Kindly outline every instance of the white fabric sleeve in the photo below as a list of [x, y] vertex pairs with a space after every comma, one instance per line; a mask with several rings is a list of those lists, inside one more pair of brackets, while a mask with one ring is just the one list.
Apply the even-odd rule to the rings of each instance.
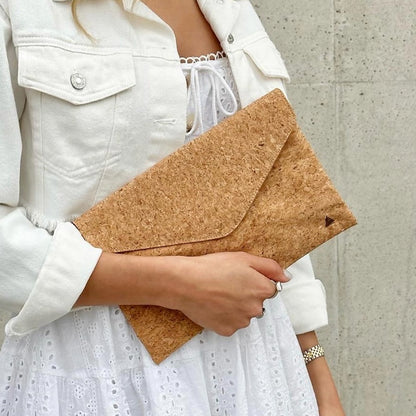
[[22, 149], [19, 120], [25, 105], [25, 91], [17, 85], [17, 59], [11, 37], [11, 29], [10, 20], [0, 4], [0, 309], [12, 312], [15, 316], [6, 324], [6, 334], [11, 335], [23, 335], [52, 321], [69, 312], [81, 293], [101, 254], [101, 250], [93, 247], [84, 241], [77, 229], [70, 223], [61, 223], [52, 234], [45, 230], [37, 227], [28, 219], [24, 208], [19, 206], [20, 162]]
[[286, 269], [294, 276], [289, 282], [283, 284], [283, 289], [280, 295], [288, 312], [292, 324], [296, 334], [300, 334], [315, 330], [328, 324], [325, 288], [320, 280], [316, 279], [314, 273], [309, 254], [296, 262]]

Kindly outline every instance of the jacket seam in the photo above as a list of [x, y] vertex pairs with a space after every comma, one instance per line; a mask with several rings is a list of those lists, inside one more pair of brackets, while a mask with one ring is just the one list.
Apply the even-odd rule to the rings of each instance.
[[[41, 156], [43, 160], [44, 158], [44, 148], [43, 125], [43, 94], [39, 94], [39, 133], [41, 144]], [[45, 171], [46, 167], [45, 164], [42, 164], [41, 179], [42, 187], [41, 185], [42, 193], [42, 211], [45, 211], [46, 203], [45, 175]]]
[[117, 152], [106, 160], [89, 164], [87, 168], [83, 166], [74, 170], [75, 169], [68, 170], [61, 168], [59, 168], [54, 164], [48, 161], [46, 157], [39, 155], [38, 152], [34, 151], [33, 154], [36, 159], [42, 164], [42, 171], [48, 170], [48, 171], [66, 178], [71, 180], [75, 180], [83, 177], [87, 177], [95, 174], [101, 170], [105, 166], [111, 166], [119, 160], [121, 156], [121, 152]]
[[70, 43], [63, 41], [51, 40], [51, 38], [41, 37], [37, 37], [38, 42], [21, 42], [19, 38], [15, 43], [16, 48], [37, 47], [51, 47], [63, 50], [64, 51], [72, 53], [77, 53], [92, 56], [110, 56], [125, 55], [133, 57], [154, 58], [169, 61], [179, 62], [180, 57], [178, 55], [173, 53], [165, 56], [161, 55], [162, 51], [159, 51], [159, 54], [148, 49], [148, 53], [144, 53], [136, 49], [124, 46], [116, 47], [100, 46], [88, 47], [84, 45]]
[[110, 139], [108, 142], [107, 147], [105, 158], [105, 160], [102, 171], [101, 172], [99, 180], [97, 184], [96, 190], [94, 194], [93, 204], [95, 205], [97, 202], [97, 195], [102, 183], [104, 177], [107, 171], [109, 164], [109, 160], [108, 156], [110, 153], [114, 137], [115, 131], [115, 117], [117, 105], [117, 100], [118, 98], [116, 94], [115, 98], [115, 102], [113, 107], [112, 122], [112, 127]]
[[9, 22], [10, 24], [10, 17], [3, 5], [0, 2], [0, 9], [4, 14]]
[[[42, 92], [61, 98], [66, 101], [80, 105], [85, 104], [96, 101], [100, 99], [112, 96], [132, 86], [130, 83], [123, 84], [115, 87], [113, 86], [99, 90], [100, 91], [91, 92], [87, 94], [79, 95], [75, 92], [73, 94], [62, 92], [62, 89], [56, 88], [44, 83], [38, 81], [34, 81], [27, 77], [22, 77], [29, 81], [28, 83], [24, 83], [20, 80], [21, 86], [37, 90], [39, 88], [40, 92]], [[78, 95], [79, 99], [72, 99]], [[103, 97], [102, 94], [108, 94]], [[43, 88], [46, 84], [47, 88]]]
[[[54, 38], [42, 36], [20, 36], [15, 39], [15, 46], [20, 47], [39, 46], [43, 47], [47, 46], [56, 48], [75, 53], [81, 53], [91, 55], [100, 55], [104, 56], [108, 55], [131, 54], [131, 49], [125, 46], [121, 47], [103, 46], [92, 46], [84, 44], [70, 42]], [[24, 41], [26, 40], [37, 39], [37, 42]]]

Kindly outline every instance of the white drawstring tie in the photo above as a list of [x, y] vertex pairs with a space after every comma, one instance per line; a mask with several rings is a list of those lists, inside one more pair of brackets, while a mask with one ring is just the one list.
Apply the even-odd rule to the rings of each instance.
[[[202, 111], [201, 95], [200, 76], [204, 72], [209, 76], [211, 85], [213, 89], [211, 96], [212, 98], [212, 119], [215, 126], [218, 122], [218, 115], [221, 114], [224, 116], [230, 116], [236, 113], [238, 109], [238, 104], [235, 95], [230, 87], [222, 76], [209, 61], [200, 61], [195, 63], [190, 67], [187, 101], [187, 108], [189, 108], [190, 101], [192, 100], [195, 113], [194, 119], [192, 123], [192, 127], [186, 132], [186, 142], [193, 135], [199, 126], [203, 132], [204, 131]], [[228, 111], [224, 106], [221, 99], [220, 92], [221, 91], [231, 99], [232, 108]]]

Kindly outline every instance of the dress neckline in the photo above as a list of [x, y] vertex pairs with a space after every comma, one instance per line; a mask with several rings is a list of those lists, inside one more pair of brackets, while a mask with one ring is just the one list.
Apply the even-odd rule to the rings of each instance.
[[180, 57], [180, 63], [183, 64], [191, 64], [199, 62], [214, 61], [222, 59], [227, 57], [226, 53], [223, 51], [216, 51], [218, 52], [214, 52], [204, 55], [196, 56], [184, 57]]

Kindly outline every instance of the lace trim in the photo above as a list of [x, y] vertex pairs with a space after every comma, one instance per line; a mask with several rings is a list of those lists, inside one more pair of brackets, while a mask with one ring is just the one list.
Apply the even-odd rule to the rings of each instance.
[[188, 57], [180, 57], [180, 63], [183, 63], [190, 64], [198, 62], [202, 62], [224, 58], [228, 55], [223, 51], [217, 51], [217, 52], [199, 56], [199, 57], [194, 56]]
[[[224, 68], [215, 68], [214, 62], [220, 62], [211, 60], [199, 62], [197, 65], [190, 65], [189, 72], [186, 76], [188, 85], [187, 110], [188, 108], [186, 142], [196, 135], [198, 131], [203, 132], [223, 119], [236, 113], [238, 109], [238, 105], [237, 98], [232, 88], [232, 80], [227, 80], [224, 72]], [[207, 98], [207, 103], [203, 105], [203, 98], [208, 90], [210, 92]], [[189, 70], [184, 69], [184, 73]], [[208, 100], [212, 102], [209, 105]], [[211, 109], [211, 115], [208, 114]]]

